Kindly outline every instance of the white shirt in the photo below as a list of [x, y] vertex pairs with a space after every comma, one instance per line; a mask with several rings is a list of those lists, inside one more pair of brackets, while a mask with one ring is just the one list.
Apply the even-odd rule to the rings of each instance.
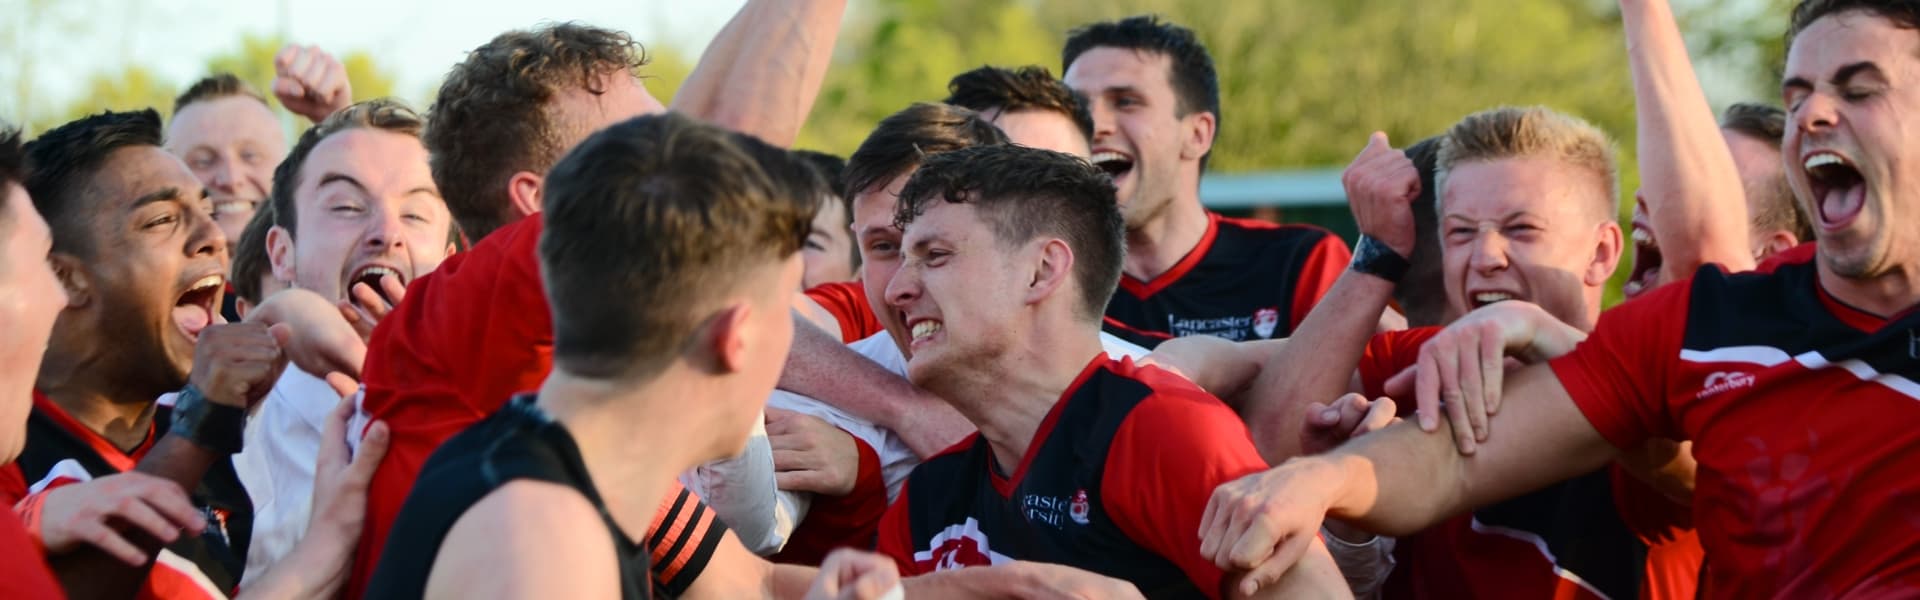
[[245, 428], [243, 451], [232, 457], [234, 468], [255, 506], [253, 526], [243, 581], [251, 580], [291, 551], [304, 534], [308, 523], [321, 438], [329, 415], [341, 397], [327, 382], [290, 365], [249, 419]]

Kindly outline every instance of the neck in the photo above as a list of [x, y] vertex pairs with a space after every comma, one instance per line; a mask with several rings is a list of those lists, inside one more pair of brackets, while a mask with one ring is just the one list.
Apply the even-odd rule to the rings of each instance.
[[1035, 328], [1021, 338], [1020, 345], [992, 359], [981, 368], [958, 373], [942, 389], [930, 390], [945, 398], [977, 427], [990, 446], [1001, 472], [1011, 475], [1026, 454], [1041, 424], [1090, 360], [1104, 352], [1096, 327], [1073, 318], [1071, 327]]
[[1878, 276], [1868, 279], [1858, 279], [1843, 277], [1832, 272], [1823, 260], [1818, 260], [1818, 280], [1826, 292], [1841, 302], [1858, 309], [1885, 318], [1895, 316], [1920, 303], [1920, 265], [1900, 265]]
[[1169, 271], [1198, 246], [1208, 227], [1208, 215], [1198, 199], [1197, 185], [1184, 187], [1190, 191], [1179, 194], [1167, 204], [1160, 215], [1154, 216], [1138, 228], [1131, 228], [1126, 232], [1127, 252], [1123, 267], [1124, 275], [1142, 281], [1150, 281]]
[[674, 477], [704, 461], [697, 451], [711, 441], [681, 420], [659, 418], [670, 410], [665, 399], [705, 397], [703, 391], [665, 376], [640, 385], [575, 377], [556, 367], [539, 389], [538, 405], [568, 431], [578, 447], [589, 474], [615, 523], [632, 539], [644, 539], [661, 499]]
[[130, 451], [146, 441], [149, 436], [156, 406], [155, 401], [162, 392], [154, 393], [133, 389], [121, 378], [101, 375], [116, 373], [116, 368], [108, 365], [103, 355], [65, 352], [57, 341], [47, 352], [35, 383], [36, 388], [77, 421], [123, 451]]

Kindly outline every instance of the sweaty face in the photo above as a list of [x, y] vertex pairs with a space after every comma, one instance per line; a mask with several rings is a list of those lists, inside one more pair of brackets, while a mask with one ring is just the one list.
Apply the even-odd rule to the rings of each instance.
[[[197, 180], [181, 161], [157, 147], [123, 147], [109, 156], [84, 192], [90, 199], [81, 210], [89, 210], [92, 256], [75, 260], [88, 288], [85, 309], [99, 330], [64, 333], [96, 340], [115, 340], [114, 375], [163, 391], [183, 386], [191, 366], [198, 334], [217, 320], [224, 287], [229, 252], [224, 236], [211, 218], [212, 208]], [[56, 331], [66, 329], [66, 313]]]
[[1090, 155], [1088, 140], [1071, 118], [1052, 110], [1028, 110], [1009, 112], [992, 109], [981, 113], [982, 117], [1000, 128], [1014, 144], [1056, 151], [1084, 158]]
[[0, 403], [0, 463], [11, 463], [24, 447], [26, 421], [32, 405], [32, 390], [57, 316], [67, 303], [68, 298], [48, 262], [52, 236], [45, 222], [33, 208], [23, 187], [8, 182], [0, 192], [6, 199], [0, 215], [0, 270], [0, 321], [9, 324], [0, 330]]
[[998, 356], [1026, 329], [1021, 313], [1031, 269], [1023, 269], [1037, 244], [1012, 249], [1000, 242], [972, 205], [933, 202], [908, 228], [903, 237], [906, 258], [887, 290], [888, 301], [901, 313], [910, 332], [908, 379], [936, 393], [953, 390], [957, 374], [985, 367]]
[[245, 96], [230, 96], [191, 103], [175, 115], [166, 132], [165, 149], [184, 161], [209, 192], [217, 221], [228, 240], [237, 240], [247, 222], [268, 195], [274, 170], [288, 152], [284, 133], [277, 118], [261, 101]]
[[1920, 35], [1864, 11], [1850, 11], [1822, 17], [1793, 39], [1786, 65], [1783, 99], [1790, 113], [1784, 149], [1788, 181], [1816, 226], [1821, 264], [1831, 273], [1847, 279], [1870, 279], [1915, 262], [1920, 253], [1920, 218], [1913, 203], [1920, 200], [1920, 58]]
[[1452, 315], [1456, 316], [1488, 304], [1506, 300], [1521, 300], [1536, 303], [1560, 320], [1586, 329], [1599, 312], [1599, 291], [1617, 263], [1619, 249], [1618, 226], [1594, 213], [1596, 203], [1606, 202], [1607, 191], [1596, 175], [1551, 159], [1515, 158], [1457, 164], [1444, 182], [1440, 221], [1445, 285]]
[[277, 228], [269, 238], [275, 276], [330, 299], [347, 299], [353, 283], [367, 283], [379, 293], [381, 275], [397, 276], [403, 285], [434, 270], [447, 256], [451, 216], [430, 174], [427, 151], [417, 137], [365, 127], [335, 133], [319, 142], [308, 156], [295, 193], [296, 231], [291, 237]]
[[845, 217], [842, 200], [830, 197], [824, 200], [813, 221], [811, 230], [802, 251], [805, 268], [802, 285], [808, 289], [827, 283], [852, 281], [854, 277], [852, 233]]
[[870, 305], [885, 330], [905, 355], [911, 356], [910, 337], [901, 313], [887, 301], [886, 288], [902, 264], [902, 233], [893, 224], [898, 195], [913, 172], [909, 171], [855, 196], [853, 232], [862, 256], [862, 283]]
[[1137, 229], [1165, 214], [1183, 186], [1183, 170], [1190, 170], [1196, 179], [1201, 153], [1183, 152], [1184, 138], [1191, 134], [1198, 112], [1185, 118], [1178, 116], [1178, 102], [1170, 80], [1171, 59], [1163, 55], [1102, 46], [1081, 54], [1067, 70], [1063, 81], [1086, 97], [1095, 122], [1091, 161], [1113, 175], [1119, 204], [1129, 230]]

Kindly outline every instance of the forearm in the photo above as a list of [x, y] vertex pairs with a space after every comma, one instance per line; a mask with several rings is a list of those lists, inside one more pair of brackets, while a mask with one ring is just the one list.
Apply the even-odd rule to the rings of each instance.
[[228, 459], [230, 455], [218, 453], [178, 435], [167, 434], [163, 437], [136, 466], [137, 471], [157, 476], [172, 481], [185, 490], [196, 490], [203, 477], [216, 461]]
[[797, 517], [785, 511], [779, 500], [771, 448], [762, 422], [757, 424], [740, 456], [701, 465], [682, 476], [682, 482], [705, 502], [754, 554], [763, 556], [777, 552], [785, 545], [797, 521]]
[[924, 458], [946, 449], [974, 431], [973, 425], [945, 402], [843, 345], [835, 338], [804, 321], [796, 324], [794, 340], [777, 388], [820, 400], [841, 410], [891, 430], [902, 438], [914, 452]]
[[1014, 563], [1003, 565], [978, 567], [941, 571], [920, 576], [903, 578], [902, 584], [908, 598], [929, 600], [1026, 597], [1042, 587], [1029, 578], [1024, 565]]
[[763, 597], [779, 599], [798, 599], [805, 598], [813, 582], [819, 575], [819, 568], [795, 565], [773, 564], [769, 578], [767, 594]]
[[1704, 263], [1719, 263], [1736, 272], [1754, 267], [1748, 241], [1749, 230], [1744, 189], [1732, 157], [1697, 78], [1668, 0], [1621, 0], [1636, 99], [1637, 145], [1646, 207], [1658, 235], [1663, 259], [1662, 282], [1672, 282], [1686, 277]]
[[[1148, 357], [1159, 363], [1172, 367], [1206, 391], [1231, 403], [1249, 389], [1258, 376], [1263, 366], [1287, 344], [1286, 340], [1261, 340], [1238, 343], [1212, 336], [1189, 336], [1169, 340], [1158, 346]], [[1237, 411], [1244, 411], [1246, 407], [1234, 406]]]
[[1501, 418], [1514, 425], [1483, 442], [1471, 457], [1458, 454], [1445, 424], [1429, 434], [1410, 421], [1353, 440], [1309, 467], [1326, 470], [1334, 481], [1328, 517], [1343, 519], [1368, 531], [1395, 536], [1409, 535], [1451, 515], [1518, 495], [1599, 467], [1617, 453], [1585, 419], [1548, 367], [1541, 365], [1517, 371], [1507, 383]]
[[709, 46], [700, 62], [674, 99], [673, 109], [760, 138], [779, 147], [792, 146], [820, 90], [846, 5], [846, 0], [752, 0], [736, 14]]
[[1275, 464], [1301, 452], [1300, 434], [1309, 402], [1331, 402], [1349, 390], [1354, 369], [1374, 331], [1395, 286], [1386, 279], [1349, 270], [1342, 275], [1293, 334], [1292, 338], [1309, 343], [1290, 344], [1276, 352], [1272, 362], [1263, 368], [1250, 393], [1255, 399], [1243, 414], [1265, 459]]
[[255, 581], [244, 581], [237, 600], [284, 598], [325, 598], [337, 595], [347, 577], [354, 546], [352, 541], [342, 540], [337, 536], [316, 531], [301, 540], [290, 553], [273, 565]]

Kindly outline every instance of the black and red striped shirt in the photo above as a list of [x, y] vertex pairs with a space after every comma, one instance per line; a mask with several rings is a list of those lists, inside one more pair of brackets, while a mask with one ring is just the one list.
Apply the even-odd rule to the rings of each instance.
[[1208, 335], [1238, 341], [1288, 337], [1342, 273], [1351, 259], [1351, 251], [1337, 236], [1319, 227], [1277, 224], [1231, 218], [1209, 213], [1208, 229], [1199, 244], [1172, 268], [1148, 282], [1122, 275], [1119, 287], [1107, 306], [1105, 325], [1108, 333], [1150, 349], [1169, 338]]

